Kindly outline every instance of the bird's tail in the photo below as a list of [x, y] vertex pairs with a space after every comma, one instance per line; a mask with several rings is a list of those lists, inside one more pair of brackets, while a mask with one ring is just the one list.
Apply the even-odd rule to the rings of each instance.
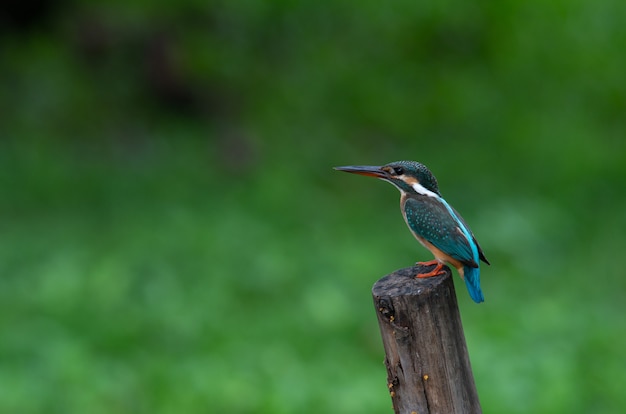
[[480, 285], [480, 269], [477, 267], [475, 268], [467, 266], [464, 266], [464, 279], [471, 298], [477, 303], [480, 303], [484, 301], [484, 297]]

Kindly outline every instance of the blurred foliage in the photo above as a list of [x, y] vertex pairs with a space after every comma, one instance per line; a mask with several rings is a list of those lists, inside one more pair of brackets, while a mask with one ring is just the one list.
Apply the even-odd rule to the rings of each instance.
[[620, 413], [625, 411], [626, 280], [617, 260], [626, 247], [626, 85], [625, 81], [626, 3], [615, 0], [462, 2], [278, 1], [89, 2], [41, 0], [11, 1], [0, 9], [0, 302], [0, 412], [39, 413], [334, 413], [391, 412], [379, 335], [369, 289], [379, 276], [429, 257], [407, 231], [398, 211], [398, 191], [379, 182], [332, 172], [332, 165], [384, 163], [404, 158], [425, 162], [438, 177], [444, 196], [465, 215], [493, 265], [482, 272], [486, 304], [474, 305], [462, 288], [458, 293], [477, 386], [485, 412]]

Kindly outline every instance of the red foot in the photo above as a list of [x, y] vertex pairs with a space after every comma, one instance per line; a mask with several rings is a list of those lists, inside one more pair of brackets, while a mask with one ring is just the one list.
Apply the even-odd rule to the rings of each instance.
[[443, 269], [443, 264], [440, 262], [436, 260], [430, 260], [432, 261], [424, 262], [418, 262], [416, 263], [425, 266], [431, 266], [436, 264], [436, 266], [432, 271], [425, 273], [419, 273], [414, 277], [419, 278], [425, 278], [438, 276], [443, 275], [446, 273]]

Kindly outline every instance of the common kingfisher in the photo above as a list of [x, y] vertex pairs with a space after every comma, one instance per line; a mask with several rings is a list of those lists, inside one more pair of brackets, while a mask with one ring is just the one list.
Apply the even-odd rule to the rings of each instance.
[[443, 265], [450, 264], [456, 268], [460, 276], [465, 282], [471, 298], [477, 303], [484, 302], [484, 297], [480, 285], [480, 276], [479, 259], [490, 265], [469, 227], [459, 213], [445, 201], [440, 192], [436, 178], [426, 166], [414, 161], [399, 161], [380, 166], [347, 166], [335, 167], [336, 170], [379, 178], [394, 185], [401, 193], [400, 206], [404, 219], [415, 238], [434, 255], [435, 260], [417, 263], [428, 266], [437, 265], [432, 271], [415, 275], [419, 278], [433, 277], [444, 274]]

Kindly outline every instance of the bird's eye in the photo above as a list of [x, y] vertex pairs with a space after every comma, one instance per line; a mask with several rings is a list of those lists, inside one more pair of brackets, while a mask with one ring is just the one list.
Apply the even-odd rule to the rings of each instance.
[[397, 175], [403, 175], [404, 173], [404, 169], [401, 167], [394, 167], [393, 170], [396, 176]]

